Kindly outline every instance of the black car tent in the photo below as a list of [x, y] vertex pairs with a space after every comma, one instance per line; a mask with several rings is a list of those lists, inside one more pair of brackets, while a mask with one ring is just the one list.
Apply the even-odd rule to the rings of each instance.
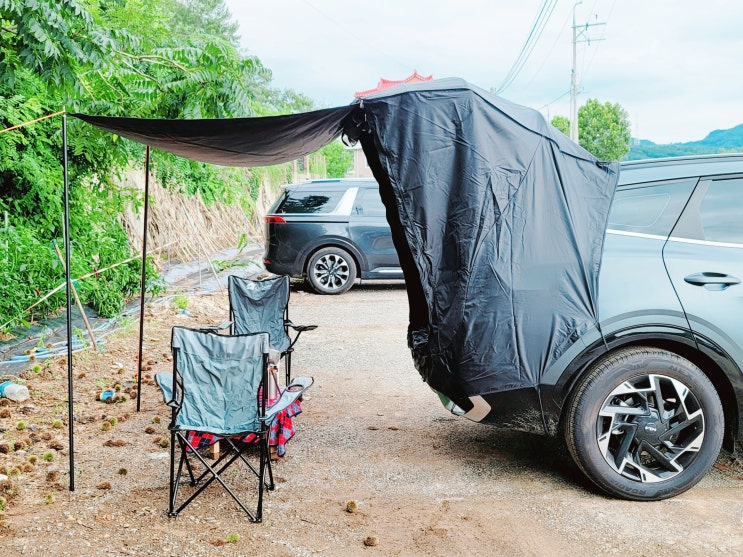
[[478, 421], [488, 421], [497, 394], [524, 388], [538, 393], [541, 376], [582, 333], [596, 325], [599, 268], [609, 207], [618, 177], [617, 163], [602, 163], [547, 123], [540, 112], [514, 104], [455, 78], [400, 86], [357, 101], [347, 106], [285, 116], [220, 120], [159, 120], [73, 115], [91, 124], [146, 145], [198, 161], [231, 166], [255, 166], [282, 163], [310, 154], [341, 135], [351, 141], [360, 141], [380, 189], [407, 286], [410, 310], [409, 343], [418, 372], [451, 409]]

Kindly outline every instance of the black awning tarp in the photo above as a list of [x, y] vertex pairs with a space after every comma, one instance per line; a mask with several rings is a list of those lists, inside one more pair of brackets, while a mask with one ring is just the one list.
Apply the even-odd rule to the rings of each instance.
[[409, 340], [418, 371], [429, 384], [467, 411], [474, 397], [519, 388], [537, 387], [544, 372], [581, 334], [596, 324], [599, 268], [608, 211], [618, 177], [618, 165], [601, 163], [550, 125], [539, 112], [509, 102], [454, 78], [401, 86], [346, 106], [287, 116], [225, 120], [173, 121], [75, 115], [87, 122], [133, 140], [195, 160], [232, 166], [255, 166], [282, 163], [315, 151], [343, 133], [361, 141], [379, 185], [407, 283], [411, 312]]
[[193, 160], [226, 166], [263, 166], [277, 164], [293, 160], [316, 151], [341, 135], [343, 121], [351, 111], [351, 107], [347, 106], [289, 115], [266, 117], [226, 119], [177, 120], [95, 116], [80, 114], [74, 116], [98, 127], [143, 144]]

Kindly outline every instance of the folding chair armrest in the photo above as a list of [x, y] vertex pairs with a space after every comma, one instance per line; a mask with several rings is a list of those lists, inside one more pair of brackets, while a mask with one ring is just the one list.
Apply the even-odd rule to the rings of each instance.
[[285, 324], [285, 325], [292, 328], [293, 329], [298, 332], [302, 332], [306, 331], [315, 330], [317, 327], [317, 325], [296, 325], [292, 322], [286, 319]]
[[291, 383], [282, 393], [278, 400], [271, 406], [266, 408], [266, 414], [260, 419], [268, 423], [275, 418], [278, 413], [287, 408], [292, 404], [312, 385], [314, 381], [312, 377], [298, 377], [293, 379]]
[[295, 337], [291, 342], [289, 348], [284, 352], [289, 352], [293, 347], [299, 338], [302, 332], [306, 331], [315, 330], [317, 327], [317, 325], [294, 325], [289, 319], [284, 321], [286, 327], [290, 327], [296, 331], [297, 333]]
[[163, 397], [163, 402], [170, 407], [177, 407], [181, 404], [175, 400], [173, 393], [173, 374], [170, 372], [161, 372], [155, 374], [154, 378], [162, 393]]
[[227, 329], [231, 327], [233, 323], [232, 321], [226, 321], [218, 325], [198, 327], [197, 330], [208, 333], [212, 333], [217, 334], [219, 331]]

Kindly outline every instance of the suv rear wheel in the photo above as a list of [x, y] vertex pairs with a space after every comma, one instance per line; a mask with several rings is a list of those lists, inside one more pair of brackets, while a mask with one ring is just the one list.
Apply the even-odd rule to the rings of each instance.
[[701, 370], [689, 361], [673, 353], [655, 348], [640, 347], [622, 350], [597, 363], [578, 386], [568, 405], [565, 423], [565, 435], [568, 447], [574, 460], [590, 480], [609, 494], [625, 499], [648, 501], [669, 498], [684, 492], [700, 481], [712, 466], [720, 450], [724, 427], [723, 410], [715, 388]]
[[357, 271], [355, 263], [350, 254], [341, 248], [333, 247], [327, 247], [318, 251], [311, 257], [308, 267], [308, 277], [313, 290], [320, 294], [341, 294], [350, 289], [356, 279]]

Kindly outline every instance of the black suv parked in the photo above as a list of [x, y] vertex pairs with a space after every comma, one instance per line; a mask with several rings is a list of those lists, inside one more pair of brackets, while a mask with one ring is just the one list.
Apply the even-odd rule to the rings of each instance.
[[269, 272], [297, 277], [306, 276], [314, 290], [321, 294], [339, 294], [348, 290], [357, 279], [403, 278], [376, 181], [368, 179], [356, 180], [318, 180], [286, 186], [283, 193], [266, 215], [266, 249], [264, 263]]

